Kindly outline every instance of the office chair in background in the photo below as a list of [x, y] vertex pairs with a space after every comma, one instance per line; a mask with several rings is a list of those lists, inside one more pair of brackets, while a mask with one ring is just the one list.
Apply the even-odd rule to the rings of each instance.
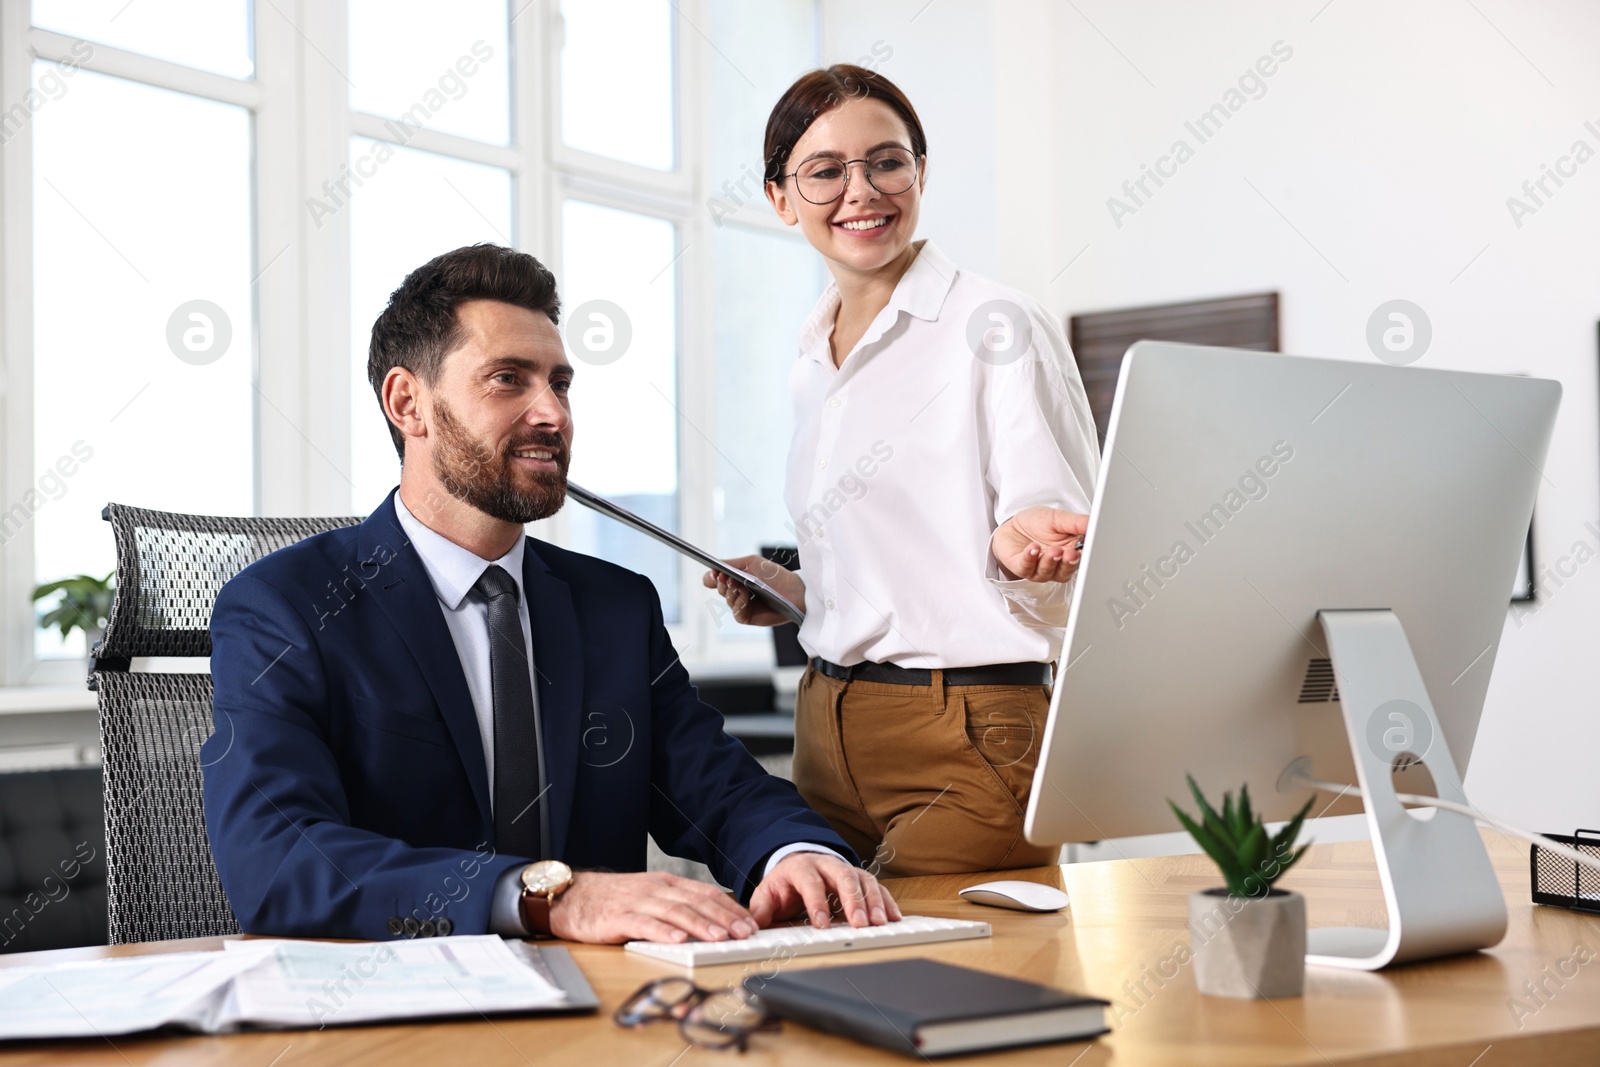
[[117, 559], [115, 594], [104, 636], [95, 646], [88, 686], [98, 693], [104, 785], [109, 941], [114, 944], [221, 935], [240, 932], [216, 873], [205, 829], [199, 747], [213, 733], [211, 674], [133, 671], [132, 660], [145, 657], [210, 658], [209, 620], [214, 601], [223, 584], [256, 559], [314, 534], [359, 523], [357, 517], [239, 518], [164, 513], [112, 503], [101, 514], [113, 526]]

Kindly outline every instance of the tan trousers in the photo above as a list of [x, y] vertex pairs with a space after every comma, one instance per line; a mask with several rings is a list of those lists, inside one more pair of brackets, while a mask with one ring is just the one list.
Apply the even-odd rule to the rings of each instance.
[[872, 872], [884, 876], [983, 871], [1058, 863], [1059, 847], [1035, 846], [1022, 837], [1023, 818], [1043, 735], [1050, 693], [1048, 686], [944, 686], [942, 672], [934, 670], [932, 686], [910, 686], [834, 679], [808, 668], [798, 689], [793, 779], [803, 797], [857, 852]]

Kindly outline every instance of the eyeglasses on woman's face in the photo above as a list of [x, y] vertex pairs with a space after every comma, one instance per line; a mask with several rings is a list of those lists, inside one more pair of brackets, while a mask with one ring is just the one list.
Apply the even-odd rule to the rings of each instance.
[[814, 157], [801, 164], [795, 171], [785, 176], [794, 178], [798, 192], [808, 202], [818, 205], [830, 204], [845, 194], [849, 182], [851, 165], [862, 163], [863, 174], [869, 184], [881, 194], [894, 195], [905, 192], [916, 182], [920, 160], [908, 150], [901, 148], [884, 148], [870, 154], [863, 159], [845, 160], [827, 156]]
[[701, 1048], [747, 1050], [749, 1036], [754, 1032], [776, 1030], [779, 1024], [759, 998], [741, 987], [715, 991], [705, 990], [686, 978], [668, 977], [647, 983], [628, 997], [612, 1016], [619, 1025], [636, 1028], [658, 1021], [676, 1020], [682, 1037], [687, 1042]]

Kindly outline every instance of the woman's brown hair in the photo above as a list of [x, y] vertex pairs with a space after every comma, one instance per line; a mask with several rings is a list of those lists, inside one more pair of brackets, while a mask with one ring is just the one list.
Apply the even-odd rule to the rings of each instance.
[[804, 74], [786, 90], [772, 110], [766, 127], [764, 149], [765, 181], [780, 182], [794, 145], [817, 118], [852, 99], [867, 98], [880, 100], [897, 113], [910, 132], [912, 153], [920, 159], [926, 154], [926, 137], [918, 116], [906, 95], [885, 77], [863, 67], [851, 64], [837, 64]]

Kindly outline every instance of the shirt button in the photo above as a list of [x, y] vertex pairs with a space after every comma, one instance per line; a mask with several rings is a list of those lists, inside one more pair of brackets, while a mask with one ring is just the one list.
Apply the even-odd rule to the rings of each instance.
[[825, 529], [819, 527], [815, 535], [817, 539], [825, 539], [826, 534]]
[[835, 610], [835, 600], [832, 598], [826, 598], [825, 605], [828, 610]]
[[841, 406], [842, 402], [841, 398], [834, 396], [829, 401], [829, 406], [833, 408], [837, 408]]
[[817, 465], [818, 469], [824, 469], [828, 462], [824, 459], [819, 459]]

